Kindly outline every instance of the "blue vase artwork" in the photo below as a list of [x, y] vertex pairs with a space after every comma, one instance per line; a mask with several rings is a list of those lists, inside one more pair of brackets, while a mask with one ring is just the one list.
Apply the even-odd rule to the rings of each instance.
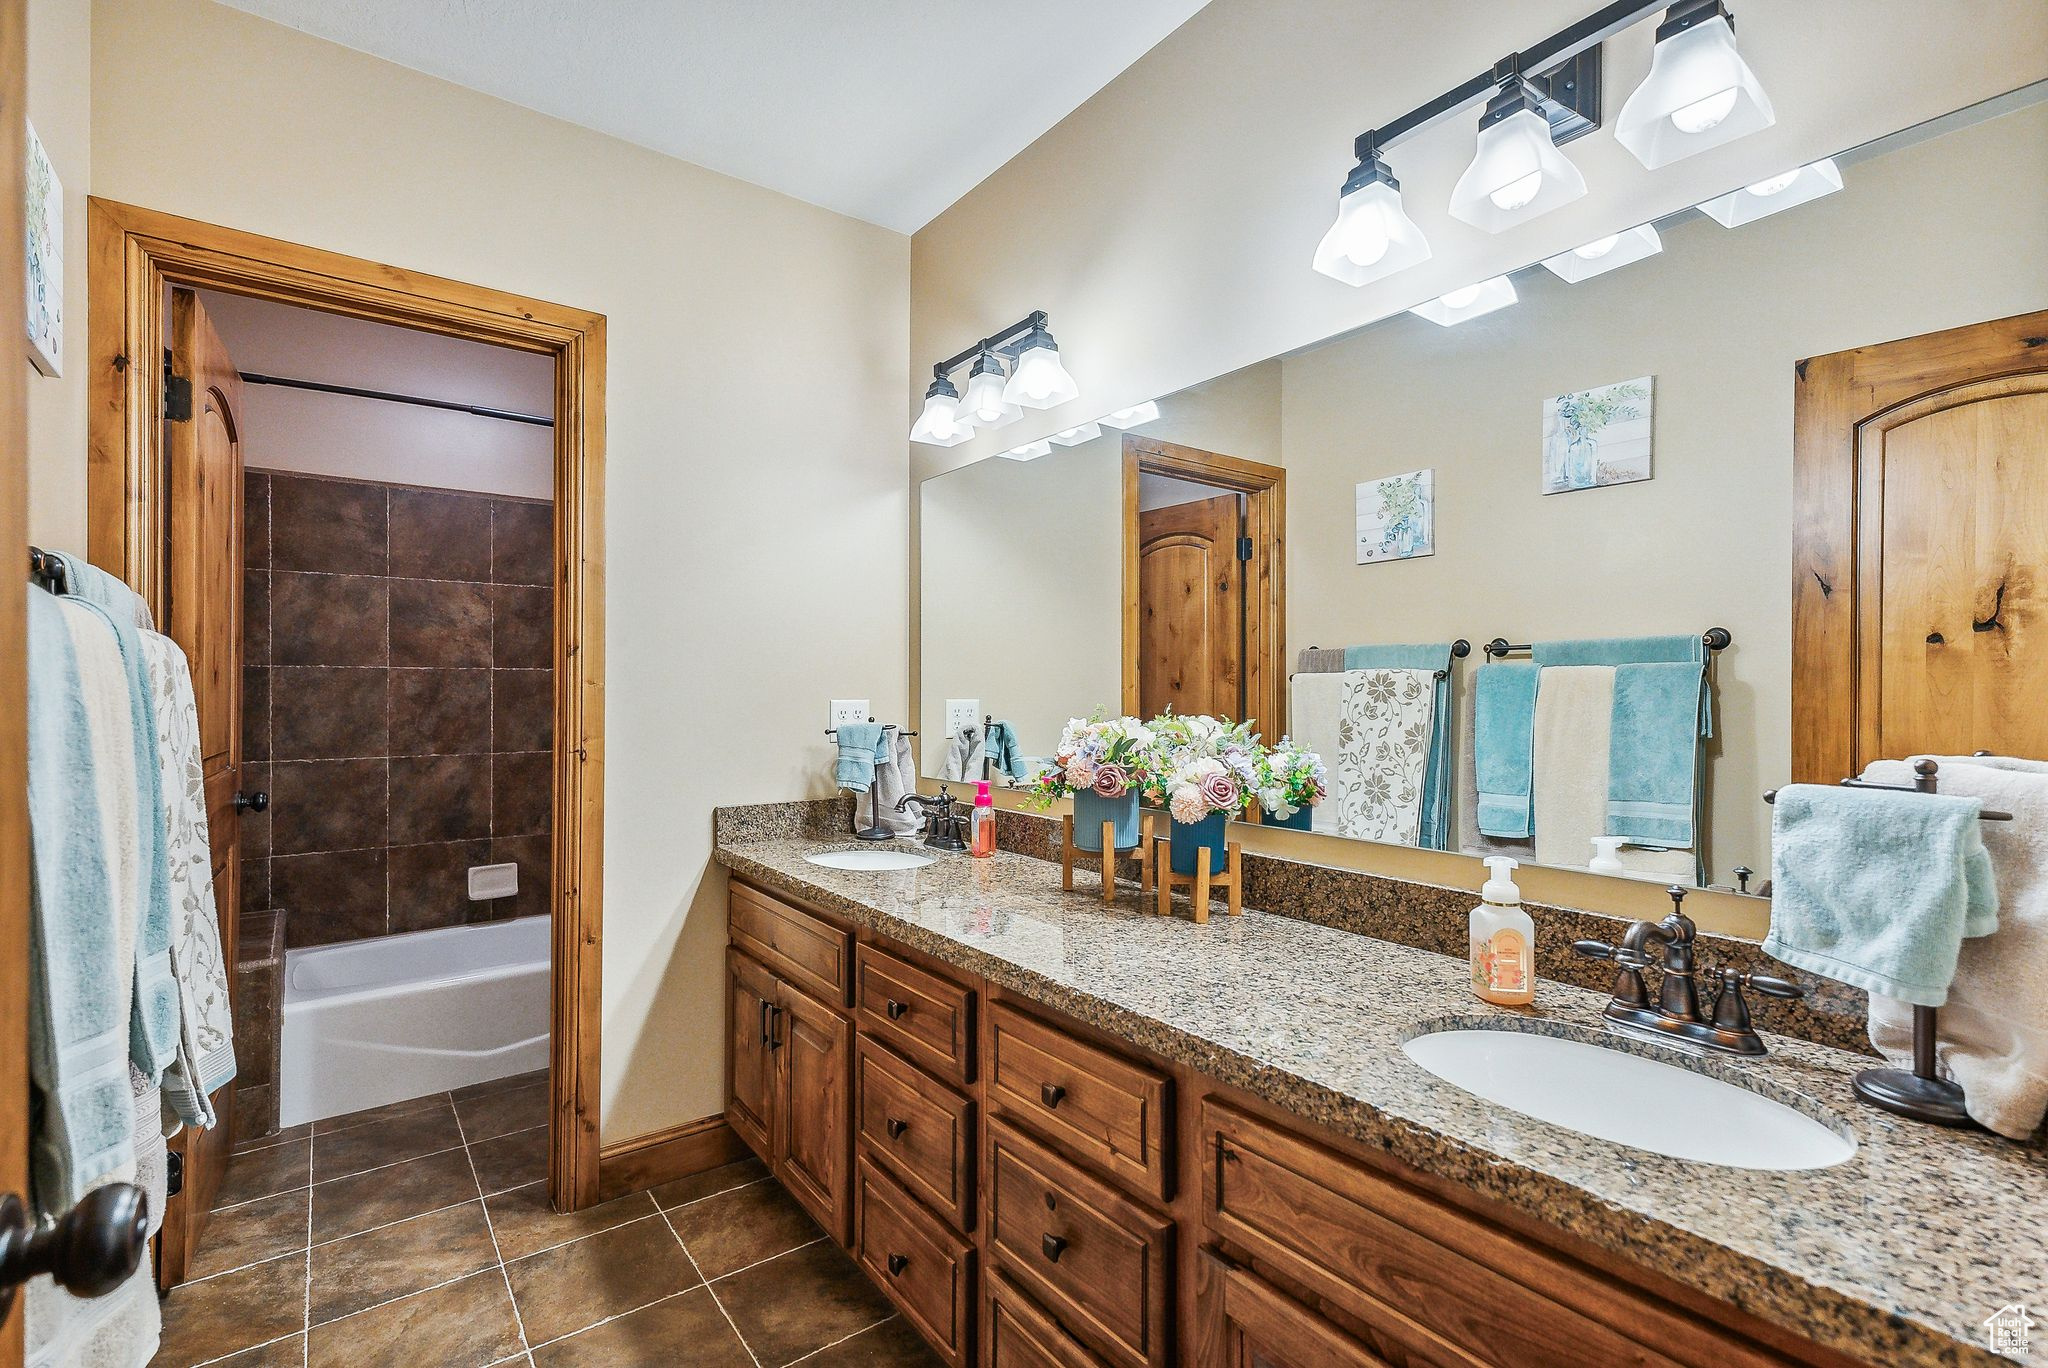
[[1422, 470], [1360, 483], [1356, 487], [1357, 564], [1364, 564], [1429, 556], [1434, 554], [1434, 519], [1433, 470]]
[[1543, 405], [1542, 491], [1545, 495], [1648, 480], [1652, 477], [1654, 377], [1648, 376], [1546, 399]]

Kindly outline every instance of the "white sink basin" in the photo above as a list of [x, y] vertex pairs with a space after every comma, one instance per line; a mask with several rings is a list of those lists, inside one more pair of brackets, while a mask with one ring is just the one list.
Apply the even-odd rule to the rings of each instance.
[[1525, 1115], [1598, 1138], [1671, 1157], [1738, 1168], [1785, 1171], [1823, 1168], [1844, 1162], [1856, 1152], [1854, 1140], [1792, 1108], [1742, 1087], [1656, 1060], [1575, 1040], [1514, 1030], [1450, 1029], [1421, 1035], [1404, 1043], [1403, 1052], [1428, 1072], [1464, 1090]]
[[931, 857], [895, 850], [852, 850], [830, 852], [805, 857], [808, 862], [833, 869], [865, 871], [893, 871], [920, 868], [933, 862]]

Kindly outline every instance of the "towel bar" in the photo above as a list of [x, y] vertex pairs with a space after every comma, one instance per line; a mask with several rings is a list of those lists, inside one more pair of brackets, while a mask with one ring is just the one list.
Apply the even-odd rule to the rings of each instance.
[[[914, 730], [900, 730], [896, 724], [883, 724], [885, 731], [895, 732], [900, 735], [914, 737], [920, 734]], [[834, 737], [838, 734], [836, 728], [826, 728], [824, 734], [828, 737]], [[869, 722], [873, 722], [874, 718], [869, 718]]]
[[[1489, 658], [1499, 658], [1512, 654], [1530, 653], [1533, 649], [1533, 643], [1510, 643], [1503, 637], [1497, 637], [1484, 645], [1483, 649]], [[1732, 633], [1724, 627], [1711, 627], [1701, 634], [1701, 640], [1709, 650], [1719, 652], [1732, 644]]]

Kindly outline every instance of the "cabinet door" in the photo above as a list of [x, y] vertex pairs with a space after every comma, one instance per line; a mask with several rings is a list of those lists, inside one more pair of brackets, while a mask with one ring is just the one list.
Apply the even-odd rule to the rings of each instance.
[[772, 1044], [777, 1006], [777, 986], [773, 976], [752, 959], [728, 947], [728, 1089], [727, 1118], [735, 1133], [764, 1159], [773, 1162], [772, 1127], [775, 1072]]
[[775, 1169], [787, 1188], [843, 1247], [850, 1238], [852, 1024], [787, 982], [779, 982], [775, 1032], [771, 1042], [778, 1068]]
[[[1202, 1280], [1209, 1310], [1200, 1368], [1406, 1368], [1379, 1356], [1247, 1272], [1205, 1253], [1202, 1257]], [[1416, 1368], [1430, 1361], [1413, 1359]]]

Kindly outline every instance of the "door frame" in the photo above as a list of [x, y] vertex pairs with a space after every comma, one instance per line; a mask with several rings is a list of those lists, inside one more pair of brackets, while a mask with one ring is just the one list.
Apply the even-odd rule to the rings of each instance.
[[1874, 664], [1864, 638], [1872, 604], [1862, 602], [1862, 583], [1873, 574], [1876, 543], [1859, 528], [1859, 492], [1866, 480], [1881, 480], [1881, 474], [1863, 469], [1859, 448], [1865, 431], [1909, 405], [1943, 407], [1942, 395], [1963, 403], [1986, 381], [2047, 370], [2048, 310], [1808, 358], [1795, 363], [1791, 777], [1795, 782], [1831, 784], [1861, 772], [1865, 731], [1875, 725], [1865, 696]]
[[[0, 1194], [29, 1195], [29, 1125], [30, 1107], [28, 998], [30, 845], [26, 779], [27, 685], [25, 599], [19, 589], [0, 598], [0, 755], [0, 963], [7, 971], [0, 974]], [[25, 329], [26, 268], [24, 215], [10, 212], [0, 230], [0, 336], [6, 336], [17, 358], [0, 369], [0, 545], [12, 546], [17, 572], [26, 575], [28, 443], [26, 412], [30, 369]], [[0, 0], [0, 195], [9, 207], [23, 204], [26, 128], [26, 7], [22, 0]], [[0, 1292], [0, 1365], [20, 1365], [24, 1356], [22, 1297]]]
[[604, 722], [603, 487], [605, 440], [606, 318], [602, 315], [94, 197], [88, 203], [88, 555], [120, 576], [161, 616], [168, 512], [163, 489], [162, 391], [166, 285], [217, 290], [551, 356], [555, 359], [555, 668], [549, 1197], [557, 1209], [576, 1210], [599, 1200], [599, 1149]]
[[1130, 715], [1140, 708], [1139, 677], [1139, 492], [1142, 473], [1154, 473], [1195, 481], [1244, 495], [1244, 533], [1252, 539], [1252, 559], [1245, 563], [1244, 699], [1246, 713], [1257, 720], [1262, 735], [1275, 742], [1286, 733], [1285, 590], [1286, 471], [1282, 468], [1128, 433], [1122, 439], [1122, 709]]

